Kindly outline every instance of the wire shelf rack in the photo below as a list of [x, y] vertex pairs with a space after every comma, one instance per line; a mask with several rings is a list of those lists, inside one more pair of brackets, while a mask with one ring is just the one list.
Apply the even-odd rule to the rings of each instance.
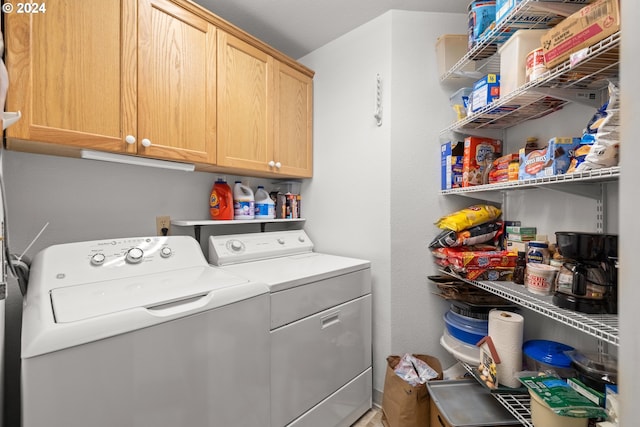
[[[492, 396], [498, 400], [522, 425], [529, 427], [534, 427], [531, 420], [530, 403], [530, 398], [528, 394], [518, 394], [496, 393], [492, 393]], [[472, 366], [465, 362], [460, 361], [460, 363], [471, 375], [474, 368]]]
[[620, 166], [590, 170], [525, 180], [512, 181], [449, 189], [440, 191], [440, 195], [448, 195], [453, 194], [464, 195], [478, 193], [483, 193], [499, 191], [516, 190], [549, 186], [554, 186], [567, 185], [592, 182], [599, 183], [618, 180], [620, 175]]
[[552, 297], [533, 294], [527, 291], [523, 286], [510, 282], [474, 281], [460, 278], [447, 271], [442, 272], [451, 275], [517, 304], [522, 307], [529, 309], [570, 327], [585, 333], [605, 342], [619, 346], [619, 329], [618, 316], [609, 314], [594, 315], [563, 309], [553, 304]]

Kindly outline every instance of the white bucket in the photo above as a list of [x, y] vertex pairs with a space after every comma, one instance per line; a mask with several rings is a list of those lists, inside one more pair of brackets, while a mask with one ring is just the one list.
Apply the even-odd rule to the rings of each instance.
[[526, 276], [525, 285], [530, 292], [542, 295], [550, 295], [553, 291], [555, 277], [558, 271], [556, 267], [547, 264], [535, 263], [527, 263], [526, 268]]

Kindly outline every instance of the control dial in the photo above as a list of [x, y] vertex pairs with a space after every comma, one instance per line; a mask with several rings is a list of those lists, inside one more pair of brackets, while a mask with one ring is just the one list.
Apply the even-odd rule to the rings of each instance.
[[95, 266], [99, 266], [103, 264], [105, 262], [106, 258], [104, 254], [102, 253], [95, 253], [90, 259], [90, 263]]
[[168, 247], [164, 247], [160, 250], [160, 254], [162, 258], [168, 258], [173, 255], [172, 249]]
[[243, 251], [244, 249], [244, 244], [239, 240], [233, 239], [227, 242], [227, 249], [233, 253], [238, 253]]
[[131, 264], [135, 264], [139, 263], [143, 260], [144, 254], [143, 250], [139, 248], [132, 248], [128, 250], [125, 258], [126, 262], [130, 263]]

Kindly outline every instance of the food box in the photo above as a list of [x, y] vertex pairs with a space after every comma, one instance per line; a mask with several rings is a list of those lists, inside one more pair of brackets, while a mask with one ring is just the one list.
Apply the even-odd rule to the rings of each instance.
[[[544, 14], [543, 13], [532, 13], [516, 14], [517, 19], [511, 19], [508, 26], [518, 28], [532, 28], [533, 25], [540, 27], [544, 26], [551, 27], [555, 25], [560, 21], [557, 17], [556, 13], [550, 13]], [[559, 13], [563, 13], [565, 16], [576, 11], [583, 5], [588, 3], [592, 0], [545, 0], [544, 5], [539, 6], [548, 8], [547, 10]], [[516, 7], [523, 0], [496, 0], [496, 25], [500, 24]]]
[[464, 143], [461, 141], [452, 142], [448, 141], [441, 145], [441, 190], [445, 190], [453, 188], [458, 188], [462, 186], [463, 161], [464, 147]]
[[566, 173], [567, 171], [575, 150], [580, 144], [581, 139], [573, 137], [555, 137], [550, 139], [547, 147], [532, 151], [527, 155], [524, 148], [520, 148], [520, 160], [519, 179], [522, 180], [562, 174]]
[[464, 268], [467, 271], [482, 269], [501, 267], [515, 267], [516, 260], [517, 256], [505, 250], [474, 250], [469, 247], [451, 247], [449, 248], [437, 248], [432, 251], [433, 255], [441, 260], [446, 260], [446, 264], [451, 266], [459, 271]]
[[500, 95], [500, 74], [490, 73], [474, 83], [471, 98], [471, 108], [472, 112], [477, 111], [485, 106], [498, 99]]
[[[438, 75], [442, 76], [450, 70], [468, 51], [468, 40], [469, 36], [466, 34], [446, 34], [439, 37], [436, 42], [436, 50], [438, 69]], [[471, 72], [475, 71], [475, 61], [471, 61], [458, 71], [467, 72]], [[451, 77], [458, 77], [458, 75], [454, 75]]]
[[588, 5], [566, 18], [541, 37], [545, 63], [548, 68], [553, 67], [566, 60], [573, 53], [583, 48], [589, 47], [620, 30], [620, 12], [618, 0], [598, 0]]
[[548, 31], [545, 29], [522, 29], [515, 32], [498, 50], [500, 57], [500, 96], [503, 97], [517, 89], [526, 83], [526, 57], [532, 50], [541, 47], [540, 37]]
[[464, 146], [462, 180], [462, 186], [466, 187], [483, 184], [483, 172], [494, 160], [500, 156], [502, 144], [500, 140], [473, 136], [465, 137]]

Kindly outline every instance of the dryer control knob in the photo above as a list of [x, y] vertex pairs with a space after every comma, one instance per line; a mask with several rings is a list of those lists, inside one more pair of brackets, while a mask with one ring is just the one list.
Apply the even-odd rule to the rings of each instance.
[[285, 244], [285, 240], [281, 238], [278, 238], [277, 241], [279, 244], [283, 245]]
[[139, 263], [143, 260], [144, 252], [139, 248], [131, 248], [133, 249], [129, 249], [127, 253], [125, 258], [126, 262], [130, 263], [131, 264], [135, 264]]
[[173, 253], [171, 248], [167, 247], [163, 247], [160, 252], [161, 257], [164, 258], [169, 258]]
[[304, 236], [300, 235], [298, 238], [298, 241], [302, 243], [306, 242], [305, 241], [305, 240]]
[[93, 265], [97, 266], [101, 265], [105, 262], [106, 258], [104, 254], [100, 253], [96, 253], [91, 257], [90, 262]]
[[231, 240], [230, 243], [230, 247], [233, 252], [238, 252], [242, 250], [243, 249], [243, 245], [241, 241], [237, 240]]

